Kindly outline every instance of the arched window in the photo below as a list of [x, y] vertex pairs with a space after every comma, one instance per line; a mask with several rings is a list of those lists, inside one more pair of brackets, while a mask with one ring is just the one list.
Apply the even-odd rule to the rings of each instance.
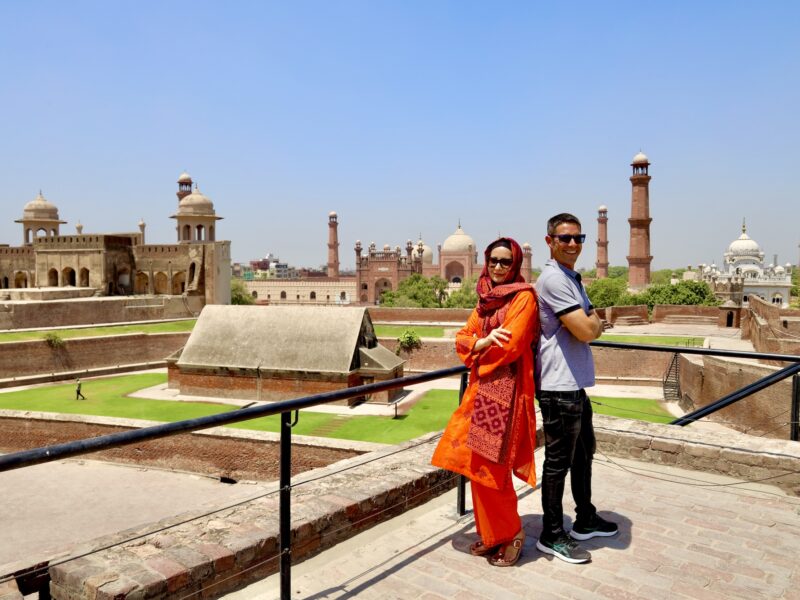
[[310, 300], [316, 300], [316, 293], [317, 292], [314, 291], [310, 292]]
[[251, 296], [256, 299], [258, 298], [258, 294], [256, 290], [253, 290]]
[[280, 299], [283, 300], [287, 299], [287, 295], [285, 291], [281, 291], [280, 294]]
[[189, 269], [189, 282], [190, 286], [193, 282], [194, 283], [196, 271], [196, 266], [194, 262], [192, 262]]
[[197, 225], [196, 228], [196, 240], [199, 241], [203, 241], [204, 239], [204, 233], [205, 235], [204, 226], [202, 225]]
[[58, 287], [58, 272], [55, 268], [51, 268], [48, 272], [48, 287]]
[[346, 292], [344, 291], [343, 290], [340, 294], [340, 300], [344, 301], [347, 299]]
[[190, 227], [187, 223], [183, 228], [182, 240], [185, 241], [190, 241], [191, 239], [191, 229]]
[[89, 287], [89, 271], [86, 267], [82, 268], [81, 267], [79, 281], [80, 279], [80, 287]]
[[62, 271], [62, 286], [70, 286], [74, 287], [76, 284], [76, 275], [74, 269], [69, 267], [65, 267]]

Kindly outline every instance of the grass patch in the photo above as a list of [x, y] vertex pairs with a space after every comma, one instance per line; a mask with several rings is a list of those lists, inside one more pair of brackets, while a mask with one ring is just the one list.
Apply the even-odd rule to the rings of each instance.
[[444, 338], [444, 327], [436, 326], [427, 326], [387, 325], [375, 325], [374, 327], [377, 337], [387, 337], [396, 338], [400, 336], [404, 331], [409, 330], [414, 331], [419, 337]]
[[[235, 406], [205, 402], [183, 402], [125, 397], [132, 392], [166, 382], [166, 373], [146, 373], [82, 381], [82, 392], [87, 400], [75, 400], [75, 383], [41, 387], [0, 394], [0, 408], [6, 409], [103, 416], [171, 422], [237, 410]], [[397, 419], [375, 416], [347, 416], [303, 410], [293, 432], [300, 435], [311, 435], [390, 444], [399, 443], [443, 428], [457, 404], [457, 390], [433, 390], [417, 403], [409, 415]], [[279, 414], [230, 425], [235, 428], [263, 431], [280, 432]]]
[[601, 336], [600, 341], [657, 345], [698, 347], [702, 347], [704, 340], [702, 337], [685, 336], [672, 336], [638, 335], [610, 334], [605, 333]]
[[7, 342], [37, 340], [55, 337], [62, 339], [92, 337], [135, 333], [163, 333], [186, 332], [191, 331], [196, 323], [195, 319], [157, 323], [151, 323], [116, 325], [86, 328], [75, 328], [40, 331], [6, 332], [0, 334], [0, 342]]
[[660, 423], [668, 423], [675, 419], [657, 400], [633, 398], [614, 398], [592, 397], [592, 408], [595, 413], [629, 419]]

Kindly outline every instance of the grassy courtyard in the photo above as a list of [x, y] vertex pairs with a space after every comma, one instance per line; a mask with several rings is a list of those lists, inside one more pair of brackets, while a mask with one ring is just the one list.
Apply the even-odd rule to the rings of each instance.
[[641, 344], [692, 347], [702, 347], [704, 341], [703, 337], [683, 336], [642, 335], [636, 335], [614, 334], [605, 333], [601, 336], [600, 341]]
[[164, 333], [185, 332], [192, 331], [197, 319], [186, 320], [157, 323], [148, 323], [75, 328], [51, 329], [44, 331], [32, 331], [6, 332], [0, 333], [0, 342], [26, 341], [42, 339], [49, 334], [54, 334], [63, 339], [117, 335], [135, 333]]
[[409, 330], [414, 331], [420, 337], [440, 338], [444, 337], [444, 327], [436, 326], [427, 326], [415, 325], [411, 326], [397, 325], [375, 325], [374, 328], [377, 336], [381, 337], [398, 338], [404, 331]]
[[[141, 419], [163, 422], [171, 422], [225, 412], [238, 409], [230, 405], [204, 402], [185, 402], [131, 398], [126, 395], [138, 390], [166, 382], [166, 374], [146, 373], [88, 380], [84, 381], [82, 390], [87, 400], [75, 400], [74, 384], [51, 385], [0, 394], [0, 408], [8, 409]], [[414, 406], [408, 415], [396, 418], [377, 416], [354, 416], [323, 413], [306, 410], [301, 412], [299, 423], [293, 430], [296, 434], [393, 444], [409, 440], [429, 432], [441, 430], [457, 405], [457, 392], [453, 390], [432, 390]], [[654, 400], [618, 398], [594, 398], [594, 412], [627, 418], [668, 423], [673, 418]], [[279, 432], [279, 416], [271, 416], [230, 425], [235, 428], [275, 432]]]

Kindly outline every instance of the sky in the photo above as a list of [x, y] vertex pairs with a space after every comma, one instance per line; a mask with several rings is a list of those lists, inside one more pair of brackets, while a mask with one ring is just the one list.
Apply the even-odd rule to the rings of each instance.
[[797, 263], [800, 238], [797, 182], [800, 132], [800, 3], [792, 1], [583, 2], [402, 0], [257, 2], [41, 1], [6, 0], [0, 8], [0, 244], [22, 243], [21, 209], [40, 192], [59, 208], [63, 233], [72, 234], [79, 220], [87, 233], [136, 231], [140, 217], [147, 223], [147, 243], [174, 243], [177, 178], [186, 169], [225, 220], [218, 222], [217, 238], [231, 240], [232, 259], [245, 262], [272, 253], [293, 265], [317, 267], [327, 261], [328, 212], [338, 212], [341, 266], [353, 267], [355, 242], [396, 245], [420, 238], [435, 249], [461, 224], [481, 250], [500, 233], [532, 244], [534, 266], [546, 261], [545, 228], [548, 217], [567, 210], [582, 219], [588, 237], [578, 267], [591, 268], [596, 260], [597, 206], [607, 205], [610, 264], [628, 264], [631, 158], [641, 150], [649, 156], [652, 269], [717, 262], [747, 220], [747, 233], [763, 247], [767, 262]]

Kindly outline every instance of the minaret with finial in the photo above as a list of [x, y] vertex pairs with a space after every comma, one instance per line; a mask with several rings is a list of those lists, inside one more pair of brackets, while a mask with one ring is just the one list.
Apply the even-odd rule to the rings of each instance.
[[631, 165], [633, 173], [630, 179], [632, 185], [631, 208], [631, 216], [628, 220], [630, 225], [630, 249], [628, 257], [629, 273], [628, 284], [631, 289], [642, 289], [650, 284], [650, 266], [653, 258], [650, 252], [650, 225], [652, 221], [649, 212], [649, 183], [651, 179], [648, 172], [650, 164], [646, 155], [640, 151], [633, 159]]
[[329, 229], [328, 252], [327, 274], [328, 278], [339, 279], [339, 260], [338, 249], [339, 245], [338, 238], [338, 217], [336, 212], [332, 211], [329, 214]]
[[597, 250], [596, 275], [597, 279], [607, 278], [609, 265], [608, 254], [607, 224], [608, 218], [607, 214], [608, 212], [607, 206], [601, 205], [598, 209], [598, 217], [597, 221], [598, 225]]

